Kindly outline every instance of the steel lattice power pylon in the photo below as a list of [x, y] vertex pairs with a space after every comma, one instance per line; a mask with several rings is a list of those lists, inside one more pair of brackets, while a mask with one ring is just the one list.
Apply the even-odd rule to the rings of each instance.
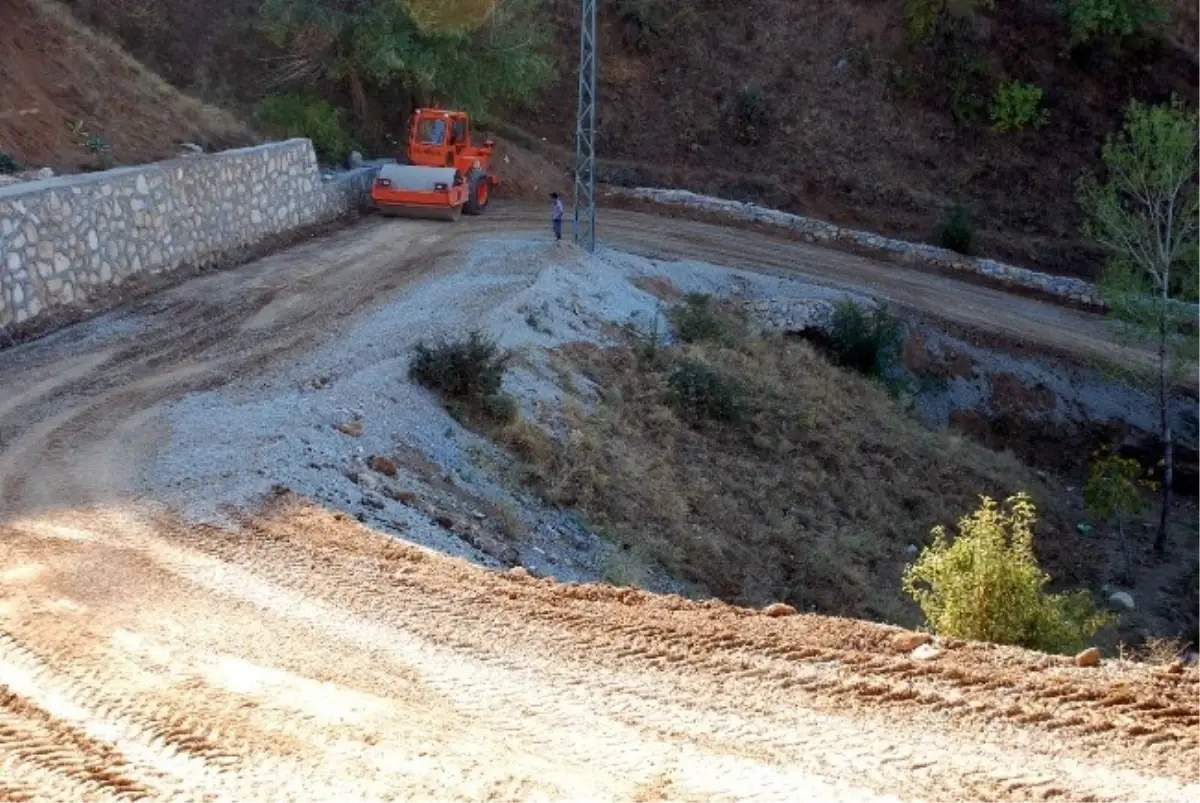
[[577, 114], [574, 203], [574, 242], [590, 252], [595, 250], [595, 143], [596, 119], [596, 0], [581, 0], [581, 19], [578, 110]]

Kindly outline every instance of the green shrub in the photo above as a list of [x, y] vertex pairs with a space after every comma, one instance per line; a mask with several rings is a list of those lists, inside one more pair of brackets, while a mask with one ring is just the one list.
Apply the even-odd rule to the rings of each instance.
[[318, 156], [323, 162], [337, 164], [343, 163], [355, 145], [343, 119], [342, 111], [328, 102], [301, 92], [270, 96], [262, 100], [259, 106], [259, 115], [264, 123], [290, 137], [301, 137], [310, 139]]
[[474, 331], [466, 339], [443, 343], [433, 347], [418, 342], [410, 366], [410, 378], [437, 392], [451, 404], [452, 411], [482, 415], [490, 420], [502, 422], [512, 420], [516, 412], [515, 403], [502, 393], [502, 382], [510, 355], [500, 351], [496, 344]]
[[1152, 0], [1067, 0], [1061, 9], [1071, 26], [1071, 46], [1086, 44], [1097, 38], [1110, 38], [1118, 41], [1133, 35], [1165, 24], [1170, 17], [1167, 8]]
[[83, 148], [96, 157], [98, 166], [103, 170], [110, 169], [113, 165], [113, 160], [111, 148], [105, 138], [100, 135], [93, 133], [89, 133], [83, 141]]
[[973, 226], [966, 210], [962, 205], [956, 204], [947, 211], [939, 223], [936, 233], [936, 242], [939, 246], [967, 256], [974, 254], [975, 248], [975, 238]]
[[991, 111], [993, 130], [1002, 133], [1021, 131], [1027, 128], [1039, 129], [1045, 126], [1049, 119], [1049, 113], [1041, 107], [1043, 92], [1041, 88], [1031, 84], [1012, 81], [998, 88], [993, 99]]
[[884, 304], [868, 310], [849, 299], [843, 299], [835, 305], [832, 323], [831, 344], [832, 354], [836, 363], [870, 377], [880, 377], [898, 358], [902, 331], [900, 323], [890, 314]]
[[919, 87], [913, 71], [893, 62], [888, 65], [887, 72], [887, 80], [894, 92], [900, 97], [906, 100], [912, 100], [917, 96]]
[[955, 121], [959, 126], [968, 127], [979, 123], [986, 115], [988, 106], [986, 98], [987, 88], [989, 84], [987, 62], [981, 57], [958, 54], [946, 60], [949, 76], [950, 110]]
[[1051, 578], [1039, 567], [1033, 548], [1032, 528], [1036, 520], [1036, 508], [1025, 494], [1008, 499], [1003, 509], [991, 498], [983, 497], [979, 510], [959, 522], [959, 536], [950, 541], [943, 526], [933, 528], [934, 540], [905, 571], [903, 588], [920, 606], [931, 628], [939, 635], [1025, 647], [1050, 652], [1075, 652], [1085, 646], [1089, 638], [1109, 622], [1109, 617], [1095, 610], [1087, 593], [1053, 594], [1044, 590]]
[[772, 121], [770, 104], [762, 89], [754, 86], [744, 88], [738, 94], [734, 103], [735, 135], [738, 142], [747, 145], [755, 145], [761, 142], [770, 128]]
[[22, 165], [13, 156], [0, 150], [0, 174], [12, 174], [22, 170]]
[[735, 422], [743, 416], [743, 405], [739, 389], [731, 380], [705, 364], [692, 360], [682, 360], [677, 364], [668, 378], [668, 403], [687, 418], [694, 420], [707, 419], [724, 422]]
[[682, 304], [672, 309], [670, 313], [670, 319], [674, 325], [677, 337], [685, 343], [710, 342], [732, 346], [741, 333], [742, 323], [737, 317], [721, 309], [710, 295], [695, 293], [686, 296]]

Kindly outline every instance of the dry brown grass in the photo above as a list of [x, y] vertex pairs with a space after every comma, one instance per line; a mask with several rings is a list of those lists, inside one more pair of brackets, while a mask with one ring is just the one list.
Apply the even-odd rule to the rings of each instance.
[[[552, 503], [575, 508], [636, 554], [663, 564], [678, 578], [728, 600], [755, 605], [778, 600], [825, 612], [914, 624], [918, 615], [899, 589], [907, 544], [924, 545], [934, 524], [952, 524], [977, 505], [979, 493], [1003, 498], [1018, 490], [1030, 491], [1042, 512], [1044, 534], [1065, 528], [1066, 516], [1049, 489], [1010, 455], [993, 452], [950, 433], [931, 431], [907, 416], [879, 385], [831, 366], [806, 343], [776, 339], [744, 341], [733, 348], [702, 344], [659, 352], [655, 367], [632, 348], [567, 347], [563, 352], [604, 392], [593, 414], [571, 407], [549, 424], [559, 437], [524, 419], [497, 434], [528, 467], [528, 479]], [[682, 358], [703, 362], [740, 385], [747, 414], [740, 422], [688, 424], [666, 403], [668, 364]]]
[[1122, 645], [1119, 651], [1122, 657], [1126, 659], [1157, 666], [1165, 666], [1174, 664], [1182, 659], [1187, 655], [1189, 648], [1188, 642], [1180, 638], [1150, 637], [1140, 646], [1128, 649]]
[[233, 138], [253, 137], [244, 123], [228, 112], [185, 94], [134, 58], [110, 37], [88, 26], [76, 19], [67, 6], [57, 0], [32, 0], [33, 4], [45, 18], [52, 19], [64, 29], [72, 56], [85, 61], [90, 72], [109, 67], [109, 62], [118, 65], [141, 82], [137, 89], [146, 101], [169, 105], [176, 114], [194, 122], [211, 134]]
[[82, 123], [86, 130], [104, 137], [118, 163], [128, 164], [176, 156], [178, 141], [191, 140], [217, 149], [251, 143], [257, 137], [235, 116], [180, 92], [128, 54], [111, 39], [80, 22], [65, 5], [55, 0], [15, 0], [4, 13], [5, 26], [0, 26], [0, 71], [10, 78], [0, 114], [0, 147], [11, 150], [26, 163], [50, 164], [63, 171], [75, 170], [87, 156], [68, 133], [68, 124]]

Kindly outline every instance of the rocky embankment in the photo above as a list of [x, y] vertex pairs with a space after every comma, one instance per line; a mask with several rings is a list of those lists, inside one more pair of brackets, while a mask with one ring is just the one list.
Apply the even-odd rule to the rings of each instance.
[[927, 244], [909, 242], [836, 225], [828, 222], [776, 210], [755, 204], [710, 197], [684, 190], [648, 188], [638, 188], [630, 190], [614, 190], [631, 197], [659, 204], [689, 208], [737, 220], [788, 229], [810, 243], [848, 246], [902, 262], [934, 269], [970, 273], [1007, 286], [1052, 297], [1071, 304], [1099, 308], [1105, 305], [1096, 285], [1078, 278], [1051, 275], [985, 258], [965, 256], [950, 250]]

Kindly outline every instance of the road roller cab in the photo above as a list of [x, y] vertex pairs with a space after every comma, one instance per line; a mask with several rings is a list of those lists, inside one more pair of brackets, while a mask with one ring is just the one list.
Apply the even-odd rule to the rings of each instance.
[[492, 188], [499, 182], [490, 172], [490, 159], [495, 147], [490, 139], [477, 146], [472, 143], [469, 117], [465, 112], [436, 109], [417, 109], [410, 119], [405, 164], [385, 165], [380, 171], [372, 187], [372, 202], [384, 213], [421, 217], [455, 218], [459, 213], [482, 214], [489, 202]]

